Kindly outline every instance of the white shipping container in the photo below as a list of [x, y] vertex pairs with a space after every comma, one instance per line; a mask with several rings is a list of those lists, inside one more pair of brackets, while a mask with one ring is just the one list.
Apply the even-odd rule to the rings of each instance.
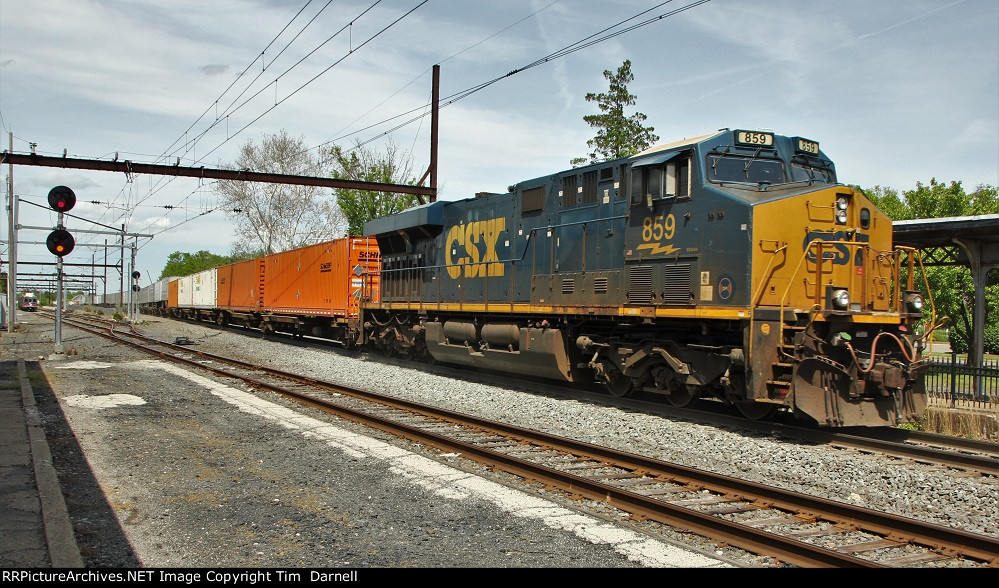
[[186, 276], [179, 279], [178, 288], [178, 306], [182, 308], [189, 308], [193, 306], [193, 276]]
[[160, 280], [159, 280], [153, 284], [153, 290], [151, 302], [155, 303], [160, 302], [166, 302], [168, 299], [168, 283], [175, 278], [165, 278]]
[[192, 306], [196, 308], [216, 308], [217, 304], [217, 269], [213, 268], [198, 273], [193, 276]]

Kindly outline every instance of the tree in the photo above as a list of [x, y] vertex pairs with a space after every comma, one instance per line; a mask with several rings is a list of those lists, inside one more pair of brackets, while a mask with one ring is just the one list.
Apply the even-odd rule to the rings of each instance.
[[[915, 189], [901, 192], [893, 189], [879, 186], [863, 191], [879, 208], [894, 220], [982, 215], [999, 213], [999, 199], [995, 186], [979, 185], [974, 192], [967, 194], [960, 182], [941, 183], [932, 177], [928, 185], [918, 182]], [[950, 318], [951, 345], [954, 350], [961, 352], [968, 350], [972, 339], [970, 314], [974, 288], [971, 274], [967, 267], [953, 266], [926, 267], [926, 274], [933, 297], [938, 317], [946, 316]], [[999, 272], [993, 270], [988, 274], [986, 293], [986, 322], [985, 339], [992, 341], [999, 339], [999, 330], [990, 326], [994, 322], [989, 319], [999, 313]]]
[[[319, 187], [222, 180], [216, 185], [228, 217], [235, 224], [233, 252], [239, 254], [262, 251], [265, 255], [343, 236], [345, 227], [344, 218], [326, 191]], [[251, 140], [243, 145], [235, 164], [226, 167], [230, 169], [247, 169], [258, 172], [321, 177], [329, 175], [330, 159], [324, 154], [314, 155], [301, 138], [293, 139], [283, 130], [275, 134], [264, 137], [259, 146]]]
[[205, 250], [194, 253], [187, 253], [178, 251], [170, 254], [166, 263], [158, 279], [177, 276], [188, 276], [209, 269], [232, 263], [234, 259], [230, 257], [213, 254]]
[[[401, 157], [396, 146], [390, 142], [386, 147], [384, 154], [365, 149], [358, 141], [354, 149], [348, 151], [339, 146], [334, 146], [331, 152], [333, 163], [332, 177], [336, 179], [409, 185], [417, 185], [417, 179], [411, 176], [412, 163], [410, 159]], [[363, 235], [363, 224], [370, 220], [402, 211], [417, 204], [419, 199], [414, 195], [336, 188], [335, 192], [337, 204], [345, 217], [347, 225], [347, 233], [351, 235]]]
[[[653, 133], [654, 127], [647, 127], [643, 124], [647, 117], [644, 113], [637, 112], [627, 117], [624, 113], [625, 107], [636, 105], [637, 96], [628, 92], [627, 84], [634, 80], [630, 60], [625, 60], [616, 73], [606, 70], [602, 73], [609, 83], [609, 91], [605, 93], [586, 93], [585, 100], [589, 102], [596, 102], [602, 114], [584, 116], [583, 120], [592, 127], [599, 129], [596, 136], [586, 143], [593, 150], [589, 155], [589, 163], [595, 163], [629, 156], [645, 149], [660, 139]], [[586, 157], [573, 158], [570, 163], [574, 166], [586, 164]]]

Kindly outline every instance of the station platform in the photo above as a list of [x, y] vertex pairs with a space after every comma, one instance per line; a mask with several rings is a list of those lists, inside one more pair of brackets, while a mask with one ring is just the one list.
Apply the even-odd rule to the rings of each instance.
[[84, 564], [76, 541], [41, 420], [23, 359], [0, 362], [0, 497], [0, 520], [4, 520], [3, 531], [0, 535], [0, 569], [47, 568], [83, 568]]

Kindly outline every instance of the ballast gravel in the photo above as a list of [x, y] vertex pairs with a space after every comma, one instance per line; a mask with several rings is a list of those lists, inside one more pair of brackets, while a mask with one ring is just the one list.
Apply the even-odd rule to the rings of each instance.
[[534, 393], [521, 384], [505, 387], [439, 376], [406, 362], [306, 348], [208, 330], [196, 325], [166, 321], [155, 328], [184, 334], [199, 342], [198, 350], [254, 357], [268, 365], [359, 388], [385, 392], [411, 400], [610, 447], [710, 471], [983, 534], [999, 536], [999, 484], [996, 477], [963, 476], [956, 473], [889, 461], [884, 457], [740, 431]]
[[[209, 384], [161, 367], [152, 357], [67, 328], [65, 360], [39, 362], [59, 405], [36, 390], [47, 419], [46, 427], [85, 561], [91, 566], [200, 567], [584, 567], [680, 566], [685, 567], [766, 566], [775, 562], [718, 546], [689, 534], [634, 524], [610, 507], [597, 503], [575, 503], [507, 476], [487, 472], [455, 456], [438, 455], [421, 447], [327, 417], [264, 393], [250, 393], [236, 383]], [[992, 477], [966, 477], [873, 456], [630, 411], [537, 392], [522, 384], [500, 386], [439, 375], [423, 367], [364, 353], [292, 345], [237, 331], [221, 331], [194, 323], [144, 317], [136, 327], [148, 336], [167, 341], [186, 336], [196, 351], [234, 356], [332, 381], [712, 471], [984, 534], [999, 535], [999, 486]], [[2, 357], [51, 354], [51, 342], [28, 332], [45, 333], [43, 320], [0, 338]], [[504, 487], [538, 502], [521, 511], [553, 513], [552, 519], [513, 516], [498, 497]], [[296, 426], [280, 424], [283, 410], [294, 411]], [[100, 401], [114, 405], [102, 408], [86, 405]], [[429, 474], [433, 462], [447, 468]], [[626, 534], [623, 543], [606, 538]]]

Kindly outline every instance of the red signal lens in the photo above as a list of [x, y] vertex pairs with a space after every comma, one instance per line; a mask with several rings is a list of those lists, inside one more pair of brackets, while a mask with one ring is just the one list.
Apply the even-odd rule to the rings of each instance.
[[75, 206], [76, 202], [76, 196], [72, 189], [65, 186], [58, 186], [49, 191], [48, 197], [48, 202], [51, 208], [59, 212], [67, 212]]

